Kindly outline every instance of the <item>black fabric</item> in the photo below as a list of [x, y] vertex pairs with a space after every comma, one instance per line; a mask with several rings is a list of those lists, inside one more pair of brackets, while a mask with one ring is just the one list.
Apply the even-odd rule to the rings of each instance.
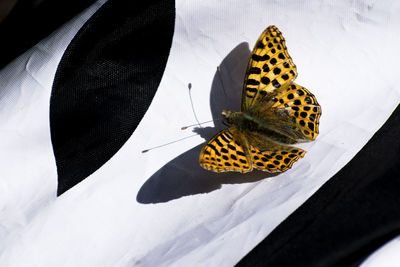
[[15, 5], [6, 18], [0, 25], [0, 70], [12, 60], [30, 48], [57, 28], [95, 1], [96, 0], [83, 0], [77, 1], [63, 0], [19, 0]]
[[172, 40], [175, 16], [174, 0], [129, 1], [109, 0], [92, 16], [75, 37], [67, 49], [59, 65], [53, 85], [50, 108], [50, 116], [51, 136], [58, 170], [58, 196], [84, 179], [99, 168], [116, 153], [131, 135], [146, 112], [157, 89], [166, 65]]
[[386, 242], [400, 234], [400, 123], [400, 106], [395, 111], [384, 125], [355, 157], [341, 170], [324, 185], [307, 201], [284, 221], [278, 227], [244, 258], [236, 265], [241, 267], [248, 266], [354, 266], [360, 264], [367, 256]]

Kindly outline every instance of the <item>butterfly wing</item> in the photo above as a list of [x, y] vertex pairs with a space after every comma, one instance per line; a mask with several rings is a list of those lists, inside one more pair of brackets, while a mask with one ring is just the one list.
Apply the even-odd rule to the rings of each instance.
[[284, 38], [279, 30], [274, 26], [269, 26], [261, 35], [255, 44], [248, 66], [245, 78], [242, 96], [242, 103], [241, 110], [246, 111], [252, 106], [257, 103], [268, 94], [279, 88], [286, 88], [297, 76], [296, 67], [288, 53]]
[[251, 159], [253, 163], [253, 167], [260, 170], [264, 171], [273, 172], [283, 172], [290, 168], [297, 160], [305, 155], [306, 151], [299, 148], [287, 145], [280, 143], [275, 140], [273, 135], [266, 135], [262, 133], [253, 131], [248, 131], [244, 133], [249, 144]]
[[230, 126], [230, 127], [220, 132], [211, 139], [203, 148], [200, 155], [200, 165], [204, 168], [216, 172], [233, 171], [248, 172], [252, 170], [252, 165], [247, 142], [244, 136], [239, 132], [235, 126]]
[[256, 43], [249, 63], [246, 75], [242, 98], [242, 110], [263, 121], [266, 126], [296, 142], [299, 141], [313, 141], [318, 135], [319, 120], [321, 113], [321, 109], [314, 95], [310, 93], [307, 89], [298, 85], [293, 82], [297, 75], [296, 67], [293, 62], [287, 51], [284, 38], [279, 30], [274, 26], [269, 26], [260, 37]]
[[[321, 114], [321, 108], [314, 95], [305, 88], [294, 83], [292, 83], [287, 89], [278, 93], [273, 101], [276, 103], [272, 105], [272, 109], [277, 118], [281, 120], [284, 116], [283, 122], [280, 127], [285, 127], [285, 121], [291, 121], [295, 123], [290, 125], [295, 127], [291, 132], [295, 133], [297, 137], [297, 140], [304, 141], [311, 141], [315, 139], [319, 133], [319, 121]], [[276, 127], [279, 131], [279, 126]]]
[[251, 157], [253, 162], [253, 167], [260, 170], [270, 172], [283, 172], [287, 170], [292, 167], [293, 163], [297, 161], [299, 158], [304, 156], [306, 152], [304, 150], [294, 147], [282, 145], [274, 144], [264, 151], [259, 150], [257, 147], [251, 145], [250, 148]]
[[257, 118], [266, 127], [296, 142], [282, 142], [285, 143], [295, 143], [298, 141], [311, 141], [315, 139], [319, 132], [319, 119], [321, 115], [321, 108], [314, 95], [305, 88], [294, 83], [292, 83], [289, 87], [283, 90], [278, 90], [249, 109], [248, 113]]

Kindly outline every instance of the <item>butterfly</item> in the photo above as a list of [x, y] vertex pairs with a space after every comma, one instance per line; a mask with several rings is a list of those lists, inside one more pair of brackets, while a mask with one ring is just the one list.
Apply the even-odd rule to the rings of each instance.
[[293, 163], [306, 154], [305, 150], [292, 146], [299, 142], [315, 140], [318, 134], [319, 120], [321, 113], [321, 108], [314, 95], [305, 88], [293, 82], [297, 76], [296, 67], [288, 53], [284, 38], [276, 26], [270, 26], [261, 34], [254, 47], [248, 65], [244, 81], [240, 112], [222, 111], [223, 117], [230, 126], [217, 134], [205, 145], [200, 154], [200, 165], [205, 169], [217, 172], [231, 171], [250, 172], [253, 168], [269, 172], [283, 172], [292, 167]]

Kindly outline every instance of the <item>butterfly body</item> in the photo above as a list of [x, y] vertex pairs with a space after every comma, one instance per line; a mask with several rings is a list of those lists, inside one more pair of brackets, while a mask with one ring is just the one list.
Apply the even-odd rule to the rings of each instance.
[[227, 112], [223, 112], [223, 115], [226, 114], [230, 116], [225, 117], [228, 122], [236, 127], [238, 131], [244, 135], [247, 133], [257, 133], [271, 139], [272, 141], [285, 144], [292, 144], [297, 143], [297, 141], [286, 135], [275, 130], [272, 126], [268, 124], [268, 117], [261, 117], [258, 113], [253, 114], [250, 112], [233, 112], [229, 111]]
[[235, 112], [222, 110], [222, 114], [230, 126], [213, 137], [205, 146], [200, 155], [200, 164], [203, 168], [217, 172], [230, 171], [249, 172], [254, 168], [269, 172], [282, 172], [288, 170], [301, 157], [305, 156], [305, 151], [290, 145], [304, 141], [312, 141], [317, 137], [321, 108], [313, 95], [307, 89], [292, 82], [297, 76], [296, 66], [287, 52], [285, 41], [280, 31], [274, 26], [269, 26], [261, 35], [255, 45], [248, 65], [243, 88], [241, 111]]

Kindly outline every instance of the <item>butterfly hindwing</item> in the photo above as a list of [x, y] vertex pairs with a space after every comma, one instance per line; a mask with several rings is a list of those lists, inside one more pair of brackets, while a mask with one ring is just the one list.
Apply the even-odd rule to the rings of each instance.
[[304, 150], [295, 147], [285, 146], [279, 145], [279, 147], [271, 147], [266, 151], [261, 151], [257, 148], [253, 146], [250, 146], [251, 157], [253, 162], [253, 167], [260, 170], [264, 171], [273, 172], [283, 172], [287, 170], [292, 167], [293, 163], [296, 162], [299, 158], [304, 156], [305, 152]]
[[[290, 125], [292, 137], [300, 141], [311, 141], [315, 139], [319, 133], [319, 119], [321, 115], [321, 108], [314, 95], [305, 88], [294, 83], [292, 83], [287, 89], [279, 91], [270, 102], [275, 102], [269, 109], [276, 116], [276, 120], [280, 122], [271, 126], [278, 130]], [[272, 113], [269, 110], [265, 110], [265, 114]], [[262, 111], [259, 116], [264, 116]], [[261, 106], [259, 109], [263, 110]]]
[[290, 168], [299, 158], [304, 156], [306, 152], [302, 149], [287, 145], [282, 143], [279, 139], [280, 137], [273, 134], [267, 134], [254, 131], [248, 131], [244, 133], [249, 145], [251, 158], [254, 168], [265, 171], [272, 172], [283, 172]]
[[246, 111], [253, 105], [261, 101], [259, 100], [268, 94], [275, 91], [276, 89], [285, 87], [291, 83], [297, 76], [296, 67], [288, 53], [284, 38], [279, 30], [274, 26], [269, 26], [262, 34], [256, 43], [252, 52], [245, 77], [244, 85], [243, 89], [241, 110]]
[[203, 168], [217, 172], [230, 171], [234, 171], [247, 172], [252, 170], [252, 166], [250, 157], [247, 146], [247, 141], [238, 131], [235, 126], [232, 126], [220, 132], [211, 139], [203, 148], [200, 155], [200, 164]]

